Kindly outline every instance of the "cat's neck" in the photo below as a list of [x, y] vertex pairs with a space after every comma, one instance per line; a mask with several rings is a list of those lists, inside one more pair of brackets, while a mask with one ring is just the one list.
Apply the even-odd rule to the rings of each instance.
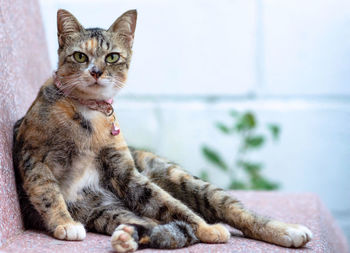
[[86, 97], [82, 94], [77, 95], [74, 91], [70, 91], [66, 90], [59, 80], [56, 75], [54, 75], [53, 80], [53, 85], [62, 92], [64, 96], [70, 99], [83, 106], [85, 106], [90, 109], [93, 110], [99, 111], [103, 113], [107, 116], [111, 116], [113, 114], [114, 110], [112, 106], [113, 100], [111, 98], [103, 100]]

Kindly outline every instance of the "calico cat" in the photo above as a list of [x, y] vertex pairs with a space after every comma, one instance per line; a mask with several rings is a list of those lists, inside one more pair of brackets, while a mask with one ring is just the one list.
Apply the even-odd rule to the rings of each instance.
[[17, 176], [20, 201], [26, 226], [45, 229], [51, 232], [55, 238], [66, 240], [84, 240], [87, 230], [111, 235], [111, 243], [114, 250], [120, 252], [134, 251], [141, 247], [164, 248], [172, 249], [187, 246], [197, 242], [212, 243], [223, 243], [228, 241], [230, 234], [226, 228], [218, 223], [226, 223], [242, 231], [245, 236], [287, 247], [301, 247], [311, 240], [312, 234], [305, 226], [294, 224], [289, 224], [263, 217], [245, 209], [241, 203], [223, 190], [192, 176], [176, 164], [151, 153], [129, 147], [126, 143], [113, 110], [111, 98], [124, 86], [130, 64], [137, 14], [135, 10], [127, 11], [115, 21], [108, 30], [97, 28], [85, 29], [72, 14], [65, 10], [58, 10], [57, 15], [59, 54], [57, 73], [42, 86], [35, 100], [23, 118], [16, 122], [14, 129], [13, 161]]

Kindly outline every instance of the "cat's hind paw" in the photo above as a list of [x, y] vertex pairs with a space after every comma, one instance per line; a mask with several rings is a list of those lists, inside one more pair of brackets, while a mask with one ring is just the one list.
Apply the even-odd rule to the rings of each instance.
[[274, 226], [277, 231], [279, 230], [280, 231], [274, 239], [273, 242], [276, 244], [286, 247], [293, 247], [298, 248], [303, 246], [307, 243], [312, 240], [312, 234], [310, 230], [306, 227], [302, 225], [296, 224], [287, 224], [282, 222], [275, 221], [271, 222], [270, 226]]
[[55, 238], [63, 240], [81, 240], [85, 239], [86, 235], [86, 232], [84, 227], [81, 223], [77, 222], [71, 222], [73, 223], [69, 223], [62, 225], [58, 225], [55, 230], [53, 235], [54, 235]]
[[135, 228], [132, 226], [121, 224], [116, 228], [111, 237], [111, 244], [113, 249], [117, 252], [132, 252], [138, 249], [138, 244], [133, 237], [134, 231], [135, 233]]
[[301, 247], [303, 246], [312, 239], [312, 234], [310, 230], [306, 227], [301, 225], [293, 224], [294, 225], [290, 224], [286, 230], [286, 239], [288, 246], [286, 247]]

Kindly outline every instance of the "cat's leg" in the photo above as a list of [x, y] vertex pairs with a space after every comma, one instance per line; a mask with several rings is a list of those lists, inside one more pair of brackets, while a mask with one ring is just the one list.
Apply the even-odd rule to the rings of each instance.
[[140, 171], [158, 185], [199, 213], [210, 223], [219, 222], [224, 222], [242, 231], [245, 236], [265, 241], [287, 247], [301, 247], [311, 240], [312, 235], [308, 228], [301, 225], [293, 224], [288, 224], [261, 216], [248, 210], [236, 199], [221, 189], [190, 175], [177, 165], [153, 154], [148, 152], [134, 150], [132, 153], [137, 167]]
[[[107, 193], [101, 194], [89, 192], [89, 197], [80, 202], [69, 205], [72, 216], [86, 224], [86, 227], [90, 230], [111, 235], [111, 242], [113, 249], [119, 252], [134, 251], [140, 247], [163, 248], [179, 248], [190, 245], [198, 241], [191, 226], [181, 221], [177, 221], [160, 225], [152, 219], [145, 217], [141, 217], [127, 209], [121, 201], [117, 199], [112, 200]], [[89, 205], [94, 204], [94, 200], [101, 201], [99, 205], [93, 208], [85, 208]]]
[[137, 224], [129, 224], [125, 223], [121, 224], [116, 228], [112, 234], [111, 239], [111, 244], [113, 248], [118, 252], [127, 252], [134, 251], [140, 247], [145, 248], [174, 249], [185, 247], [193, 244], [199, 241], [194, 234], [193, 230], [191, 226], [181, 221], [175, 221], [169, 223], [155, 226], [151, 229], [147, 229], [144, 227]]
[[219, 224], [210, 225], [202, 218], [196, 214], [187, 206], [152, 182], [146, 177], [140, 174], [137, 170], [129, 149], [126, 147], [117, 148], [113, 147], [106, 147], [100, 151], [99, 160], [101, 169], [105, 176], [103, 184], [109, 186], [110, 190], [114, 192], [118, 197], [124, 201], [130, 210], [142, 216], [153, 218], [165, 223], [177, 220], [183, 221], [190, 224], [199, 240], [203, 242], [214, 243], [220, 243], [225, 242], [229, 239], [230, 235], [227, 229], [223, 226]]
[[102, 205], [92, 209], [86, 220], [86, 227], [90, 230], [111, 235], [111, 244], [114, 250], [118, 252], [128, 252], [138, 250], [139, 245], [148, 246], [149, 242], [148, 238], [153, 228], [157, 226], [157, 223], [149, 219], [138, 216], [119, 203], [114, 204]]
[[33, 206], [38, 212], [43, 219], [47, 229], [58, 239], [69, 240], [82, 240], [85, 238], [86, 234], [84, 226], [79, 222], [74, 221], [67, 209], [67, 207], [63, 197], [60, 191], [58, 183], [51, 171], [45, 164], [37, 161], [34, 157], [27, 153], [25, 153], [18, 165], [19, 170], [23, 183], [23, 188]]

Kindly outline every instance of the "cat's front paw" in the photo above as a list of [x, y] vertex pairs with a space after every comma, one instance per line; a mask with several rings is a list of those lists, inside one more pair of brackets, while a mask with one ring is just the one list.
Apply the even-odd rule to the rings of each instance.
[[286, 247], [294, 247], [296, 248], [304, 246], [307, 243], [312, 240], [312, 234], [310, 230], [306, 227], [302, 225], [296, 224], [288, 224], [281, 222], [275, 221], [271, 221], [268, 225], [275, 229], [277, 233], [274, 234], [273, 243]]
[[224, 226], [220, 224], [216, 224], [212, 225], [205, 224], [199, 226], [196, 232], [196, 235], [200, 241], [207, 243], [223, 243], [228, 241], [230, 237], [230, 233], [229, 232]]
[[135, 228], [132, 226], [121, 224], [116, 228], [111, 237], [111, 244], [113, 248], [116, 252], [131, 252], [135, 251], [138, 247], [138, 244], [133, 237], [134, 231], [135, 233]]
[[58, 225], [55, 230], [53, 235], [54, 235], [55, 238], [63, 240], [81, 240], [85, 239], [86, 235], [86, 232], [84, 227], [81, 223], [77, 222], [71, 222], [73, 223], [69, 223], [62, 225]]

